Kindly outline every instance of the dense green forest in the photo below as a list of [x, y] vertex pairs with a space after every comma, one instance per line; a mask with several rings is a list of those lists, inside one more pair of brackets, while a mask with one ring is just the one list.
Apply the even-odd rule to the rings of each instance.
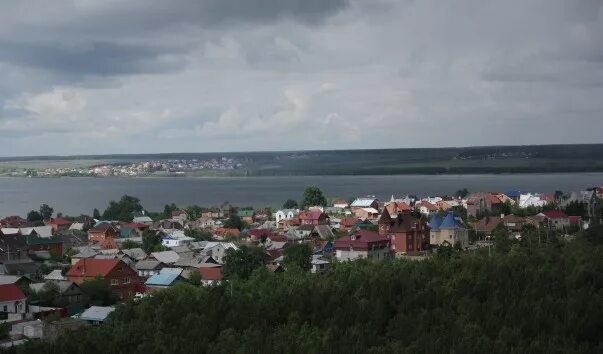
[[51, 343], [33, 342], [19, 348], [17, 352], [62, 353], [192, 353], [201, 352], [224, 353], [472, 353], [603, 353], [603, 235], [597, 226], [569, 241], [552, 237], [545, 241], [527, 239], [487, 252], [466, 252], [450, 249], [424, 261], [395, 260], [372, 263], [365, 261], [335, 264], [332, 272], [318, 276], [291, 266], [285, 273], [273, 274], [259, 266], [247, 280], [233, 278], [228, 284], [211, 288], [198, 288], [186, 283], [162, 292], [151, 298], [123, 305], [113, 314], [109, 323], [97, 328], [68, 334]]
[[[184, 159], [209, 159], [225, 157], [233, 158], [242, 162], [243, 168], [223, 172], [227, 175], [240, 176], [339, 175], [436, 174], [516, 173], [551, 172], [590, 172], [603, 171], [603, 144], [585, 144], [581, 145], [550, 145], [428, 148], [309, 151], [253, 152], [196, 153], [144, 154], [114, 155], [52, 156], [0, 158], [0, 173], [3, 166], [19, 166], [34, 169], [42, 169], [49, 166], [93, 165], [99, 163], [120, 163], [153, 160]], [[192, 172], [191, 176], [216, 174], [211, 170]]]

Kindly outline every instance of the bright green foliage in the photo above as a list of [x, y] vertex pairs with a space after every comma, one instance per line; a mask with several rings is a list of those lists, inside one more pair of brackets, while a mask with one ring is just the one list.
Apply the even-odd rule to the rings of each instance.
[[285, 264], [288, 268], [292, 266], [298, 267], [304, 270], [309, 270], [311, 267], [311, 263], [312, 251], [307, 244], [301, 243], [303, 244], [289, 244], [285, 246], [284, 253], [284, 260]]
[[543, 242], [541, 246], [515, 241], [508, 253], [466, 252], [451, 249], [448, 257], [435, 257], [420, 262], [401, 259], [381, 262], [364, 261], [334, 264], [333, 271], [320, 275], [293, 270], [278, 274], [270, 273], [260, 266], [245, 280], [228, 281], [217, 287], [201, 288], [181, 284], [169, 290], [156, 292], [153, 297], [119, 307], [106, 325], [64, 335], [54, 342], [29, 342], [18, 348], [18, 352], [55, 353], [164, 353], [389, 353], [603, 353], [603, 247], [600, 230], [578, 235], [573, 242]]
[[123, 195], [119, 202], [111, 201], [106, 209], [103, 214], [103, 218], [107, 220], [132, 221], [134, 213], [139, 213], [143, 211], [143, 208], [138, 198], [126, 195]]
[[314, 186], [310, 186], [305, 189], [300, 205], [302, 209], [304, 209], [310, 206], [325, 206], [327, 203], [326, 199], [322, 192], [318, 187]]
[[263, 267], [267, 259], [267, 255], [262, 248], [243, 245], [238, 250], [228, 249], [224, 258], [224, 276], [230, 279], [235, 278], [244, 279], [248, 278], [255, 269]]

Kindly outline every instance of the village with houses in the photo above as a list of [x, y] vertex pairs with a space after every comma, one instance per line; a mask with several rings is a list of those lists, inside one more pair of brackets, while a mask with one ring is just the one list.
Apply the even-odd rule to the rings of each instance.
[[[551, 236], [571, 241], [573, 234], [600, 220], [598, 205], [603, 197], [603, 186], [579, 191], [545, 194], [517, 191], [495, 192], [472, 192], [460, 190], [449, 196], [393, 196], [385, 201], [372, 196], [327, 199], [317, 187], [308, 187], [300, 203], [289, 199], [281, 209], [240, 207], [228, 203], [208, 208], [167, 205], [161, 214], [144, 211], [137, 198], [125, 196], [118, 202], [112, 202], [103, 215], [95, 209], [94, 215], [64, 216], [45, 205], [23, 217], [14, 215], [0, 218], [0, 324], [5, 332], [0, 345], [9, 347], [31, 339], [51, 339], [66, 331], [83, 327], [103, 325], [120, 302], [141, 301], [165, 289], [185, 283], [200, 287], [223, 286], [233, 277], [231, 259], [250, 259], [253, 251], [260, 256], [262, 267], [271, 273], [287, 272], [292, 265], [320, 276], [339, 263], [360, 260], [377, 262], [398, 258], [421, 261], [445, 250], [484, 251], [497, 242], [516, 241], [529, 238], [535, 242], [543, 242]], [[296, 264], [290, 259], [297, 254], [303, 257]]]

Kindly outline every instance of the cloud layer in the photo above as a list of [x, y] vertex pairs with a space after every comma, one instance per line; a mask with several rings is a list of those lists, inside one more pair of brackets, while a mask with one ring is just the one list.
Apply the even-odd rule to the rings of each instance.
[[0, 156], [54, 154], [124, 153], [459, 146], [501, 144], [600, 143], [603, 123], [603, 3], [598, 0], [550, 0], [496, 1], [304, 0], [106, 1], [8, 1], [0, 3], [0, 130]]

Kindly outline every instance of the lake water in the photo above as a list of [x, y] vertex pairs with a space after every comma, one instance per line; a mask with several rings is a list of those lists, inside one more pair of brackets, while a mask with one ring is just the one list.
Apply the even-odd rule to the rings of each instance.
[[144, 207], [152, 211], [162, 210], [164, 204], [173, 202], [181, 206], [196, 204], [203, 206], [216, 206], [225, 201], [241, 206], [280, 206], [287, 199], [299, 200], [306, 186], [315, 185], [321, 188], [327, 197], [345, 197], [374, 195], [382, 200], [389, 200], [392, 194], [396, 196], [415, 194], [420, 196], [450, 194], [464, 187], [472, 191], [501, 191], [516, 190], [551, 193], [556, 190], [569, 191], [603, 185], [603, 173], [562, 173], [556, 174], [462, 175], [362, 176], [306, 176], [284, 177], [198, 178], [39, 178], [0, 178], [0, 216], [15, 215], [25, 215], [28, 210], [37, 209], [42, 202], [51, 205], [55, 211], [70, 215], [91, 214], [94, 207], [102, 211], [110, 200], [118, 200], [124, 193], [140, 198]]

